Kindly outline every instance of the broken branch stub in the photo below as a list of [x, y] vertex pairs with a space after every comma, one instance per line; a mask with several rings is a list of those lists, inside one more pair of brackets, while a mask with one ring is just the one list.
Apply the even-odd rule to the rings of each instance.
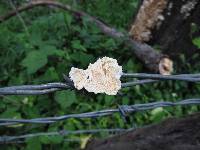
[[144, 0], [140, 7], [133, 23], [129, 32], [130, 35], [133, 40], [138, 42], [133, 43], [139, 48], [136, 49], [141, 50], [136, 53], [140, 55], [139, 58], [143, 57], [145, 65], [151, 70], [155, 72], [159, 72], [160, 74], [167, 75], [171, 74], [173, 71], [173, 61], [166, 55], [162, 54], [162, 53], [157, 51], [148, 45], [143, 43], [150, 41], [149, 40], [151, 39], [152, 35], [152, 29], [159, 26], [161, 21], [165, 19], [164, 18], [162, 14], [167, 5], [168, 0]]

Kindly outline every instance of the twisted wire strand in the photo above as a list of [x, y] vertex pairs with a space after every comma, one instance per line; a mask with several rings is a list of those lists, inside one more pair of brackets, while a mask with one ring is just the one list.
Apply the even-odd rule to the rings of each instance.
[[0, 121], [0, 126], [12, 125], [17, 124], [47, 124], [54, 123], [60, 121], [66, 120], [70, 118], [80, 118], [78, 119], [85, 118], [94, 118], [108, 116], [112, 115], [115, 113], [120, 113], [122, 116], [123, 114], [127, 115], [133, 112], [136, 112], [149, 110], [154, 109], [160, 107], [180, 106], [191, 105], [200, 105], [200, 99], [196, 98], [197, 99], [188, 99], [176, 102], [170, 102], [166, 101], [166, 102], [163, 101], [159, 102], [155, 102], [143, 104], [127, 105], [123, 105], [119, 106], [119, 108], [112, 109], [108, 109], [97, 111], [83, 113], [77, 114], [70, 114], [61, 116], [49, 117], [42, 118], [28, 119], [13, 119], [1, 118]]
[[122, 88], [130, 87], [138, 85], [142, 85], [150, 83], [154, 83], [159, 82], [159, 80], [145, 79], [144, 80], [132, 81], [124, 83], [122, 83], [121, 87], [122, 85]]
[[167, 75], [155, 74], [139, 73], [123, 73], [122, 77], [135, 78], [149, 79], [164, 80], [175, 80], [180, 81], [195, 82], [199, 82], [200, 80], [200, 74], [190, 74], [174, 75]]
[[62, 90], [70, 89], [71, 87], [72, 86], [67, 84], [67, 83], [56, 82], [54, 83], [50, 83], [38, 85], [29, 85], [13, 86], [0, 88], [0, 95], [40, 95], [49, 93], [57, 91]]
[[[72, 84], [67, 77], [68, 76], [64, 76], [64, 78], [66, 82], [64, 83], [60, 82], [50, 83], [38, 85], [26, 85], [16, 86], [4, 87], [0, 88], [0, 95], [39, 95], [46, 94], [57, 91], [62, 90], [70, 89], [74, 89], [73, 85]], [[122, 88], [129, 87], [137, 85], [141, 85], [149, 83], [153, 83], [161, 81], [170, 80], [174, 80], [190, 82], [199, 82], [200, 80], [200, 74], [192, 74], [172, 75], [165, 75], [155, 74], [135, 73], [123, 73], [122, 77], [125, 78], [137, 78], [142, 79], [144, 80], [131, 81], [127, 81], [129, 82], [122, 83]]]
[[43, 89], [58, 88], [65, 88], [63, 89], [68, 88], [70, 87], [66, 84], [58, 82], [54, 82], [56, 83], [50, 83], [38, 85], [29, 85], [15, 86], [7, 87], [3, 88], [6, 90], [9, 89], [7, 90], [11, 89], [10, 90], [14, 89], [19, 90], [39, 90]]
[[128, 131], [132, 129], [126, 129], [116, 128], [114, 129], [98, 129], [82, 130], [71, 131], [69, 130], [63, 130], [51, 132], [40, 132], [27, 134], [15, 136], [7, 136], [9, 135], [0, 136], [0, 144], [4, 144], [12, 142], [18, 142], [18, 141], [22, 142], [26, 139], [35, 137], [46, 136], [59, 136], [57, 135], [65, 136], [69, 135], [84, 134], [90, 134], [103, 133], [107, 132], [105, 133], [118, 133]]

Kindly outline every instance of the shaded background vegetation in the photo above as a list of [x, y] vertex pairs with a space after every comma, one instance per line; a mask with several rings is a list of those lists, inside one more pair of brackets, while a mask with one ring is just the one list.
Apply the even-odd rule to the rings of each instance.
[[[128, 47], [121, 42], [110, 38], [101, 33], [99, 29], [93, 24], [87, 21], [87, 18], [82, 18], [74, 17], [70, 14], [58, 9], [44, 8], [39, 7], [20, 14], [23, 19], [23, 22], [17, 16], [7, 21], [0, 24], [0, 86], [18, 85], [27, 84], [37, 84], [56, 81], [63, 81], [63, 73], [67, 75], [72, 65], [81, 68], [85, 68], [90, 62], [94, 62], [98, 57], [107, 56], [117, 59], [123, 67], [124, 72], [148, 72], [130, 51]], [[129, 104], [144, 103], [164, 100], [175, 101], [187, 98], [194, 98], [200, 96], [200, 86], [192, 83], [174, 82], [169, 81], [150, 85], [137, 86], [121, 90], [120, 94], [116, 96], [109, 96], [102, 94], [97, 94], [81, 93], [78, 91], [63, 91], [52, 94], [40, 96], [0, 96], [0, 118], [31, 118], [53, 116], [99, 110], [107, 108], [115, 108], [121, 104]], [[56, 131], [60, 129], [73, 130], [103, 128], [129, 128], [135, 126], [141, 126], [158, 122], [170, 116], [180, 116], [194, 112], [199, 110], [196, 105], [191, 107], [180, 107], [163, 109], [161, 108], [146, 112], [132, 114], [129, 118], [131, 123], [125, 123], [122, 118], [118, 115], [96, 119], [71, 119], [50, 125], [21, 125], [4, 127], [0, 127], [0, 131], [1, 135], [16, 135], [29, 132], [30, 133], [50, 131]], [[108, 24], [122, 31], [127, 31], [137, 9], [137, 0], [90, 0], [61, 0], [61, 2], [69, 4], [76, 8], [84, 11], [99, 18]], [[28, 140], [23, 144], [16, 144], [4, 145], [2, 149], [26, 149], [30, 150], [51, 149], [71, 149], [78, 148], [89, 135], [81, 135], [77, 136], [72, 136], [62, 137], [62, 136], [34, 138]], [[187, 63], [184, 59], [184, 54], [180, 54], [183, 66], [176, 66], [183, 69], [178, 73], [192, 73], [199, 72], [198, 67], [200, 63], [196, 63], [196, 67]], [[12, 8], [9, 1], [3, 0], [0, 3], [0, 14], [4, 14]], [[80, 142], [67, 142], [64, 140], [70, 138], [80, 139]], [[17, 6], [27, 1], [16, 0], [12, 3]], [[195, 45], [200, 47], [200, 41], [198, 37], [193, 40]], [[109, 135], [101, 134], [91, 137], [104, 137]], [[174, 72], [176, 73], [176, 67]]]

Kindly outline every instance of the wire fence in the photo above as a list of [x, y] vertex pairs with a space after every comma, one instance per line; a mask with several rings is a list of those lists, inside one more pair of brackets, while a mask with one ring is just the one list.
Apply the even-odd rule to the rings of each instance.
[[[125, 105], [120, 106], [119, 105], [117, 109], [108, 109], [104, 110], [85, 113], [65, 115], [57, 117], [36, 118], [34, 119], [0, 119], [0, 125], [3, 126], [20, 124], [24, 123], [39, 124], [45, 124], [54, 123], [60, 121], [66, 120], [70, 118], [94, 118], [112, 115], [112, 114], [116, 113], [120, 113], [124, 120], [129, 113], [134, 112], [144, 111], [160, 107], [178, 106], [193, 105], [200, 105], [200, 99], [188, 99], [177, 102], [154, 102], [145, 104]], [[119, 128], [115, 129], [102, 129], [82, 130], [73, 131], [63, 130], [51, 132], [48, 132], [34, 133], [15, 136], [11, 136], [3, 135], [5, 136], [0, 136], [0, 144], [20, 143], [24, 143], [24, 140], [35, 137], [46, 136], [56, 136], [60, 135], [61, 136], [82, 134], [86, 134], [105, 133], [103, 132], [110, 133], [118, 133], [130, 131], [134, 129], [135, 128], [126, 129], [122, 129]], [[71, 139], [71, 140], [68, 139], [65, 141], [70, 142], [77, 142], [80, 140], [75, 140]]]
[[[110, 116], [116, 113], [120, 114], [123, 120], [126, 120], [126, 116], [127, 116], [134, 112], [146, 111], [160, 107], [184, 106], [189, 105], [200, 105], [200, 98], [189, 99], [181, 100], [176, 102], [166, 101], [159, 101], [155, 100], [155, 102], [147, 103], [143, 104], [125, 105], [120, 105], [116, 108], [100, 110], [98, 111], [88, 112], [77, 114], [68, 114], [60, 116], [49, 117], [29, 119], [22, 119], [4, 118], [0, 118], [0, 126], [7, 126], [21, 124], [50, 124], [55, 123], [60, 121], [64, 121], [71, 118], [81, 119], [86, 118], [96, 118], [101, 117]], [[65, 82], [60, 82], [43, 84], [39, 85], [28, 85], [16, 86], [6, 87], [0, 88], [0, 95], [35, 95], [46, 94], [52, 92], [59, 91], [57, 90], [75, 89], [73, 84], [67, 76], [64, 76]], [[196, 83], [200, 82], [200, 74], [193, 74], [171, 75], [167, 76], [156, 74], [134, 73], [124, 73], [121, 78], [129, 78], [140, 79], [142, 80], [129, 81], [122, 84], [122, 88], [138, 85], [142, 85], [148, 83], [161, 82], [159, 81], [172, 80], [190, 82]], [[30, 138], [40, 136], [52, 136], [61, 135], [63, 136], [71, 134], [91, 134], [105, 132], [111, 133], [112, 132], [118, 133], [119, 132], [125, 132], [131, 129], [93, 129], [91, 130], [86, 130], [68, 131], [64, 130], [52, 132], [47, 132], [27, 134], [15, 136], [9, 136], [5, 135], [0, 137], [0, 143], [22, 143], [26, 138]]]

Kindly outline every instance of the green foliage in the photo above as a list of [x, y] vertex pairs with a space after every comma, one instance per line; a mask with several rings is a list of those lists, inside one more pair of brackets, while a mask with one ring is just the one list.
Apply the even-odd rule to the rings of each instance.
[[60, 107], [64, 110], [70, 108], [72, 104], [76, 102], [76, 96], [74, 91], [59, 91], [61, 92], [56, 92], [55, 96], [55, 100], [59, 103]]
[[196, 37], [198, 38], [195, 38], [192, 40], [193, 44], [199, 48], [200, 48], [200, 37]]
[[42, 150], [41, 143], [37, 138], [32, 138], [27, 140], [27, 145], [26, 149], [29, 150], [37, 150], [35, 149], [40, 150]]
[[[122, 42], [110, 38], [101, 33], [97, 27], [85, 18], [81, 19], [75, 18], [70, 14], [59, 10], [55, 10], [47, 8], [36, 8], [21, 14], [27, 28], [26, 32], [19, 19], [15, 17], [1, 24], [0, 25], [0, 70], [0, 86], [43, 83], [57, 81], [63, 81], [62, 77], [63, 73], [67, 74], [72, 66], [84, 68], [90, 63], [103, 56], [109, 56], [118, 60], [123, 67], [123, 71], [136, 72], [146, 72], [142, 65]], [[199, 97], [200, 85], [190, 85], [180, 82], [162, 82], [164, 83], [153, 84], [128, 88], [121, 90], [122, 95], [114, 96], [109, 96], [102, 94], [97, 95], [80, 91], [61, 91], [51, 94], [40, 96], [0, 96], [0, 118], [30, 118], [56, 116], [67, 114], [87, 112], [109, 108], [116, 108], [122, 104], [128, 105], [131, 104], [146, 103], [158, 100], [164, 100], [175, 101], [190, 97]], [[56, 131], [60, 129], [72, 130], [76, 130], [100, 128], [130, 128], [134, 124], [137, 126], [158, 122], [169, 116], [181, 116], [185, 114], [199, 111], [198, 107], [194, 106], [186, 109], [180, 107], [172, 108], [158, 108], [151, 111], [140, 113], [136, 113], [129, 116], [130, 120], [130, 124], [125, 123], [119, 114], [116, 114], [111, 117], [106, 117], [94, 119], [85, 119], [83, 120], [73, 119], [49, 125], [24, 125], [10, 126], [7, 128], [1, 127], [1, 134], [17, 135], [28, 132], [31, 133], [52, 131]], [[137, 0], [116, 0], [102, 0], [88, 1], [87, 3], [71, 0], [62, 0], [62, 2], [70, 4], [79, 9], [81, 9], [103, 20], [107, 23], [116, 27], [121, 30], [126, 30], [132, 19], [133, 15], [136, 10]], [[32, 149], [36, 150], [45, 149], [70, 149], [79, 148], [81, 144], [80, 142], [67, 143], [64, 138], [73, 138], [82, 140], [82, 147], [85, 143], [85, 137], [81, 135], [64, 137], [60, 136], [46, 136], [28, 139], [25, 144], [22, 144], [20, 149]], [[5, 13], [9, 8], [9, 4], [5, 2], [0, 2], [0, 12]], [[18, 149], [18, 144], [13, 144], [2, 149]], [[195, 45], [199, 46], [199, 39], [192, 40]], [[105, 134], [101, 134], [96, 137], [103, 137], [108, 136]], [[182, 72], [188, 71], [187, 68]], [[24, 2], [20, 0], [19, 4]], [[190, 70], [191, 73], [196, 70]]]

